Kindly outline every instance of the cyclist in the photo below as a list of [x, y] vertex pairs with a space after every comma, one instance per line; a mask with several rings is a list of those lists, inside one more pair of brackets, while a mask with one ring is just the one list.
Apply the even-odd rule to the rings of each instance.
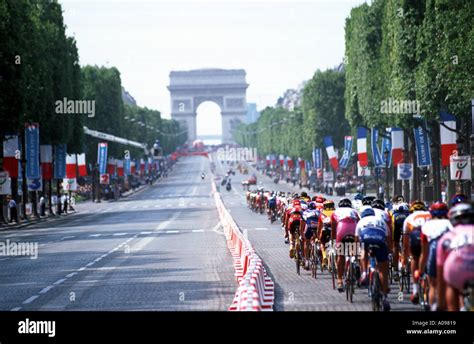
[[377, 267], [380, 274], [380, 280], [382, 281], [383, 299], [383, 307], [385, 311], [390, 311], [390, 304], [387, 298], [389, 291], [389, 286], [388, 275], [389, 265], [388, 256], [391, 239], [391, 235], [386, 223], [381, 217], [376, 215], [375, 209], [365, 205], [361, 210], [361, 219], [357, 224], [355, 236], [357, 241], [362, 243], [363, 249], [360, 261], [362, 269], [362, 274], [361, 278], [362, 284], [366, 284], [367, 280], [367, 262], [369, 249], [371, 250], [375, 257], [377, 262]]
[[311, 199], [306, 192], [302, 191], [304, 192], [301, 192], [301, 200], [305, 201], [307, 203], [311, 201]]
[[309, 266], [310, 253], [310, 249], [311, 241], [315, 235], [317, 230], [319, 221], [320, 213], [316, 208], [316, 202], [310, 202], [307, 209], [303, 211], [302, 218], [303, 216], [303, 221], [300, 222], [300, 233], [303, 240], [303, 254], [305, 261], [305, 269], [309, 271], [310, 265]]
[[367, 196], [363, 197], [361, 201], [363, 206], [371, 206], [372, 202], [376, 199], [374, 196]]
[[269, 196], [268, 197], [267, 203], [268, 213], [268, 218], [272, 220], [272, 216], [276, 216], [277, 202], [277, 197], [275, 192], [271, 192]]
[[299, 199], [293, 199], [291, 206], [289, 206], [285, 213], [285, 220], [283, 224], [284, 225], [286, 242], [290, 242], [290, 253], [289, 251], [290, 258], [294, 258], [295, 252], [295, 242], [296, 238], [295, 236], [300, 234], [299, 229], [302, 218], [301, 218], [303, 210]]
[[346, 198], [339, 201], [338, 205], [338, 209], [335, 210], [331, 216], [331, 239], [336, 241], [337, 255], [336, 260], [337, 265], [338, 289], [339, 292], [343, 292], [343, 277], [345, 261], [345, 255], [340, 252], [341, 245], [348, 243], [353, 243], [355, 239], [355, 231], [359, 216], [357, 212], [352, 207], [352, 202]]
[[[423, 224], [431, 218], [431, 214], [426, 209], [425, 204], [421, 201], [414, 201], [409, 208], [410, 214], [404, 222], [403, 229], [403, 247], [402, 266], [406, 267], [410, 256], [412, 258], [410, 266], [410, 271], [414, 272], [419, 269], [419, 259], [421, 252], [421, 228]], [[419, 300], [418, 286], [415, 282], [413, 285], [413, 292], [410, 297], [411, 303], [417, 304]], [[414, 281], [417, 282], [417, 278], [414, 274]]]
[[318, 231], [317, 236], [320, 242], [321, 246], [321, 250], [323, 257], [323, 261], [322, 263], [323, 267], [327, 265], [326, 244], [327, 245], [331, 238], [331, 217], [335, 210], [335, 206], [333, 200], [326, 200], [323, 204], [323, 209], [320, 215], [318, 225]]
[[473, 203], [457, 203], [454, 207], [449, 210], [448, 216], [454, 230], [446, 232], [439, 240], [436, 248], [437, 282], [438, 310], [444, 310], [457, 311], [461, 309], [459, 296], [468, 282], [474, 280], [473, 260], [474, 254], [472, 239], [474, 231], [474, 211]]
[[392, 222], [393, 226], [392, 237], [392, 244], [393, 255], [392, 265], [394, 268], [393, 279], [398, 282], [399, 279], [399, 270], [400, 248], [400, 240], [402, 236], [404, 222], [409, 215], [409, 206], [405, 203], [395, 203], [392, 215]]
[[436, 284], [437, 280], [436, 269], [436, 253], [437, 243], [440, 237], [446, 232], [451, 230], [452, 226], [447, 218], [448, 212], [448, 208], [447, 204], [440, 202], [436, 202], [431, 205], [429, 209], [432, 219], [423, 224], [421, 228], [421, 249], [419, 269], [420, 273], [424, 273], [426, 271], [430, 288], [429, 289], [429, 303], [433, 309], [436, 309], [435, 299], [436, 301]]

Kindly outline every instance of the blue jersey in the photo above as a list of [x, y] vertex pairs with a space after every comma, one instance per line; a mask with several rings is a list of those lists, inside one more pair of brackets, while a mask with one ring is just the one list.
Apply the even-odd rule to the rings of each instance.
[[319, 219], [320, 215], [320, 213], [318, 210], [314, 209], [308, 209], [303, 212], [303, 218], [306, 223], [306, 224], [308, 227], [316, 229], [318, 226]]

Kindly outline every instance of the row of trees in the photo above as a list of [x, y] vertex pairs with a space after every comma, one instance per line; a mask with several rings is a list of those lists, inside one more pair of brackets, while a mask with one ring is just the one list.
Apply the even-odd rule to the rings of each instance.
[[[185, 134], [178, 135], [182, 130], [175, 121], [162, 119], [159, 111], [133, 106], [124, 105], [122, 98], [122, 87], [120, 73], [117, 69], [94, 66], [80, 67], [78, 50], [74, 38], [66, 36], [61, 5], [54, 1], [0, 0], [0, 109], [1, 135], [21, 133], [25, 122], [40, 122], [40, 140], [42, 144], [52, 144], [67, 143], [68, 153], [78, 153], [85, 152], [89, 159], [96, 159], [97, 140], [84, 139], [83, 126], [110, 134], [145, 143], [151, 148], [156, 139], [160, 139], [165, 153], [170, 153], [185, 140]], [[72, 100], [95, 100], [95, 117], [90, 118], [83, 114], [56, 114], [56, 101], [65, 99]], [[122, 156], [126, 147], [110, 142], [109, 147], [111, 156]], [[127, 122], [125, 117], [146, 123], [147, 127], [137, 126]], [[142, 151], [132, 150], [136, 158]]]
[[[234, 136], [239, 143], [257, 148], [260, 154], [278, 153], [310, 160], [312, 145], [322, 147], [323, 136], [332, 135], [336, 148], [342, 148], [344, 135], [355, 135], [357, 126], [383, 129], [389, 127], [404, 128], [408, 160], [414, 161], [415, 153], [412, 130], [421, 121], [412, 113], [381, 113], [381, 105], [391, 99], [413, 101], [420, 105], [418, 114], [427, 121], [428, 129], [432, 143], [434, 166], [432, 170], [436, 188], [435, 193], [439, 195], [442, 174], [439, 165], [439, 111], [446, 111], [456, 116], [458, 123], [459, 150], [465, 154], [470, 152], [469, 139], [471, 128], [471, 100], [474, 96], [474, 30], [472, 24], [474, 13], [474, 2], [467, 0], [374, 0], [371, 5], [366, 3], [352, 9], [350, 16], [346, 21], [345, 34], [346, 53], [342, 68], [324, 71], [317, 71], [303, 89], [301, 106], [292, 111], [276, 108], [266, 108], [257, 123], [240, 127]], [[395, 188], [400, 192], [401, 184], [394, 179]], [[466, 185], [464, 191], [470, 194], [470, 185]], [[415, 196], [418, 191], [414, 182]]]

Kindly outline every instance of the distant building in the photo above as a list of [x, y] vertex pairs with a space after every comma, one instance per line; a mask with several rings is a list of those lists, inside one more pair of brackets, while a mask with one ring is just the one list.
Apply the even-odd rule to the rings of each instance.
[[301, 106], [301, 101], [303, 89], [307, 82], [308, 81], [303, 81], [298, 87], [297, 89], [290, 89], [286, 90], [282, 96], [278, 98], [276, 106], [278, 107], [282, 107], [290, 111], [293, 111], [295, 107]]
[[260, 115], [260, 113], [257, 109], [257, 104], [255, 103], [247, 103], [247, 111], [246, 120], [247, 124], [253, 123], [257, 121]]
[[122, 99], [125, 104], [130, 105], [135, 105], [136, 107], [137, 103], [136, 100], [122, 87]]

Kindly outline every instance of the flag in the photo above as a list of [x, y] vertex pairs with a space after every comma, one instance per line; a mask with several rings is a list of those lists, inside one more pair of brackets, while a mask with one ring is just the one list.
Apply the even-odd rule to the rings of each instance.
[[40, 148], [41, 162], [42, 178], [47, 180], [51, 180], [53, 176], [52, 151], [52, 145], [41, 145]]
[[287, 159], [288, 167], [289, 169], [293, 169], [294, 167], [294, 163], [292, 158], [288, 156]]
[[384, 136], [382, 140], [382, 153], [383, 163], [385, 167], [390, 167], [392, 155], [391, 150], [392, 152], [391, 145], [392, 145], [391, 140], [389, 137], [391, 132], [391, 128], [387, 128], [386, 131], [386, 135], [388, 136]]
[[404, 139], [404, 133], [402, 129], [393, 127], [392, 129], [391, 127], [391, 135], [392, 143], [391, 141], [392, 149], [392, 156], [393, 166], [397, 166], [398, 164], [403, 162]]
[[119, 177], [123, 177], [124, 175], [124, 167], [123, 160], [117, 160], [117, 174]]
[[417, 167], [423, 167], [430, 166], [431, 164], [430, 144], [426, 129], [425, 128], [425, 123], [413, 129], [414, 131], [415, 141], [417, 156]]
[[32, 124], [25, 124], [25, 131], [24, 129], [25, 137], [25, 149], [26, 163], [25, 174], [28, 179], [37, 179], [41, 178], [40, 173], [40, 162], [39, 158], [40, 153], [39, 134], [39, 123], [34, 123]]
[[333, 170], [337, 171], [339, 167], [339, 165], [336, 153], [333, 146], [332, 139], [330, 136], [326, 136], [323, 140], [326, 148], [327, 155], [333, 169]]
[[17, 150], [19, 150], [18, 136], [14, 135], [12, 136], [7, 136], [3, 143], [3, 158], [4, 156], [3, 162], [4, 170], [8, 172], [9, 176], [13, 178], [17, 178], [19, 174], [19, 163], [15, 156]]
[[111, 177], [115, 175], [116, 166], [116, 162], [114, 158], [110, 158], [108, 159], [107, 168], [107, 172], [110, 176]]
[[55, 145], [54, 152], [54, 179], [62, 179], [66, 177], [66, 157], [67, 145], [65, 144], [57, 144], [59, 145]]
[[140, 158], [140, 173], [143, 174], [144, 174], [145, 170], [145, 160], [142, 158]]
[[135, 161], [130, 161], [130, 170], [132, 175], [134, 175], [136, 172], [136, 165]]
[[340, 167], [343, 168], [347, 168], [350, 158], [352, 151], [352, 140], [353, 140], [352, 136], [345, 136], [344, 139], [344, 149], [343, 154], [339, 162]]
[[98, 156], [99, 172], [100, 174], [104, 174], [106, 173], [107, 165], [107, 143], [99, 143], [98, 146]]
[[82, 177], [87, 176], [87, 170], [85, 158], [85, 153], [82, 153], [77, 155], [77, 161], [79, 173], [79, 177], [80, 175]]
[[358, 160], [361, 167], [365, 167], [368, 166], [367, 144], [367, 129], [363, 127], [358, 127], [357, 130], [357, 146]]
[[301, 169], [305, 169], [305, 160], [300, 158], [298, 158], [299, 168]]
[[70, 154], [66, 155], [66, 178], [71, 179], [76, 178], [76, 155], [74, 154], [68, 155]]
[[374, 128], [372, 128], [371, 133], [371, 145], [374, 164], [377, 167], [382, 167], [383, 165], [383, 159], [378, 146], [378, 129]]
[[280, 166], [284, 166], [284, 158], [285, 160], [284, 155], [279, 155], [279, 158]]
[[445, 126], [440, 124], [440, 131], [441, 153], [441, 161], [443, 167], [449, 166], [450, 162], [450, 157], [457, 149], [457, 133], [446, 128], [446, 126], [456, 131], [456, 120], [455, 116], [445, 112], [441, 112], [440, 116], [441, 120]]
[[313, 148], [313, 158], [314, 168], [317, 169], [321, 169], [322, 167], [322, 152], [321, 148]]

